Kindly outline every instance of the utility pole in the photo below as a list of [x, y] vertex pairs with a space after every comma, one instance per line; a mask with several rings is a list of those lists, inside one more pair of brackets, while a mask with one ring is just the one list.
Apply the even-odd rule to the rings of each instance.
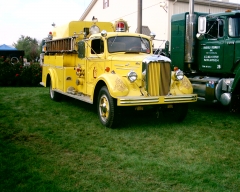
[[138, 26], [137, 27], [138, 31], [137, 32], [141, 34], [142, 34], [142, 0], [138, 0], [138, 16], [137, 20]]

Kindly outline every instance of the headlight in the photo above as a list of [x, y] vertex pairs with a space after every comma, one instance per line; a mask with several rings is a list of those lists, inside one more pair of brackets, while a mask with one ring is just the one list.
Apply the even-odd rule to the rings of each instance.
[[99, 27], [95, 25], [94, 25], [90, 27], [90, 34], [93, 34], [101, 32], [100, 31]]
[[183, 79], [184, 75], [183, 70], [182, 72], [179, 68], [176, 72], [175, 70], [175, 78], [179, 81]]
[[137, 76], [136, 72], [132, 71], [127, 74], [128, 79], [131, 83], [137, 80]]

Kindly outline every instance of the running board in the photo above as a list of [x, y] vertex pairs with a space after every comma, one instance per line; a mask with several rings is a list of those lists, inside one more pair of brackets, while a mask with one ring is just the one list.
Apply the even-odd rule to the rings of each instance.
[[69, 97], [75, 98], [75, 99], [83, 101], [88, 103], [93, 104], [93, 102], [90, 97], [91, 96], [87, 96], [82, 94], [76, 93], [77, 94], [66, 93], [56, 89], [53, 89], [53, 91], [55, 91], [61, 94], [65, 95]]

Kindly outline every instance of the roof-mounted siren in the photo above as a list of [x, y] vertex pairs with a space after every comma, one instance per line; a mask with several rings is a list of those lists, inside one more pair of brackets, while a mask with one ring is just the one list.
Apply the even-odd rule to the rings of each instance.
[[91, 35], [94, 34], [99, 33], [100, 32], [100, 28], [96, 25], [94, 25], [90, 27], [89, 31]]
[[52, 40], [53, 36], [52, 32], [50, 31], [48, 35], [48, 39], [51, 40]]
[[128, 27], [129, 29], [127, 22], [122, 19], [119, 19], [119, 20], [115, 22], [115, 31], [118, 32], [124, 32], [128, 31]]
[[98, 19], [93, 16], [92, 20], [93, 24], [90, 28], [89, 31], [91, 35], [93, 34], [100, 33], [100, 29], [96, 24], [98, 21]]

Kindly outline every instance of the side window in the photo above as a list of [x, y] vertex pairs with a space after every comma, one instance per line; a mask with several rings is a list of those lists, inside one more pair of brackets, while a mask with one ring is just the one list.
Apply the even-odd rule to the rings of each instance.
[[236, 17], [230, 17], [228, 20], [228, 30], [229, 36], [234, 37], [239, 37], [240, 35], [240, 18]]
[[215, 21], [208, 21], [207, 24], [207, 33], [206, 35], [208, 39], [213, 39], [218, 37], [218, 24], [217, 20], [213, 20]]
[[224, 33], [224, 24], [223, 20], [219, 20], [218, 23], [219, 32], [218, 36], [221, 37], [223, 37]]
[[104, 41], [103, 43], [102, 39], [93, 39], [91, 45], [91, 54], [102, 54], [104, 51]]
[[219, 20], [208, 21], [207, 24], [207, 29], [206, 38], [211, 39], [215, 39], [221, 37], [223, 37], [224, 33], [224, 24], [223, 20], [219, 19]]

